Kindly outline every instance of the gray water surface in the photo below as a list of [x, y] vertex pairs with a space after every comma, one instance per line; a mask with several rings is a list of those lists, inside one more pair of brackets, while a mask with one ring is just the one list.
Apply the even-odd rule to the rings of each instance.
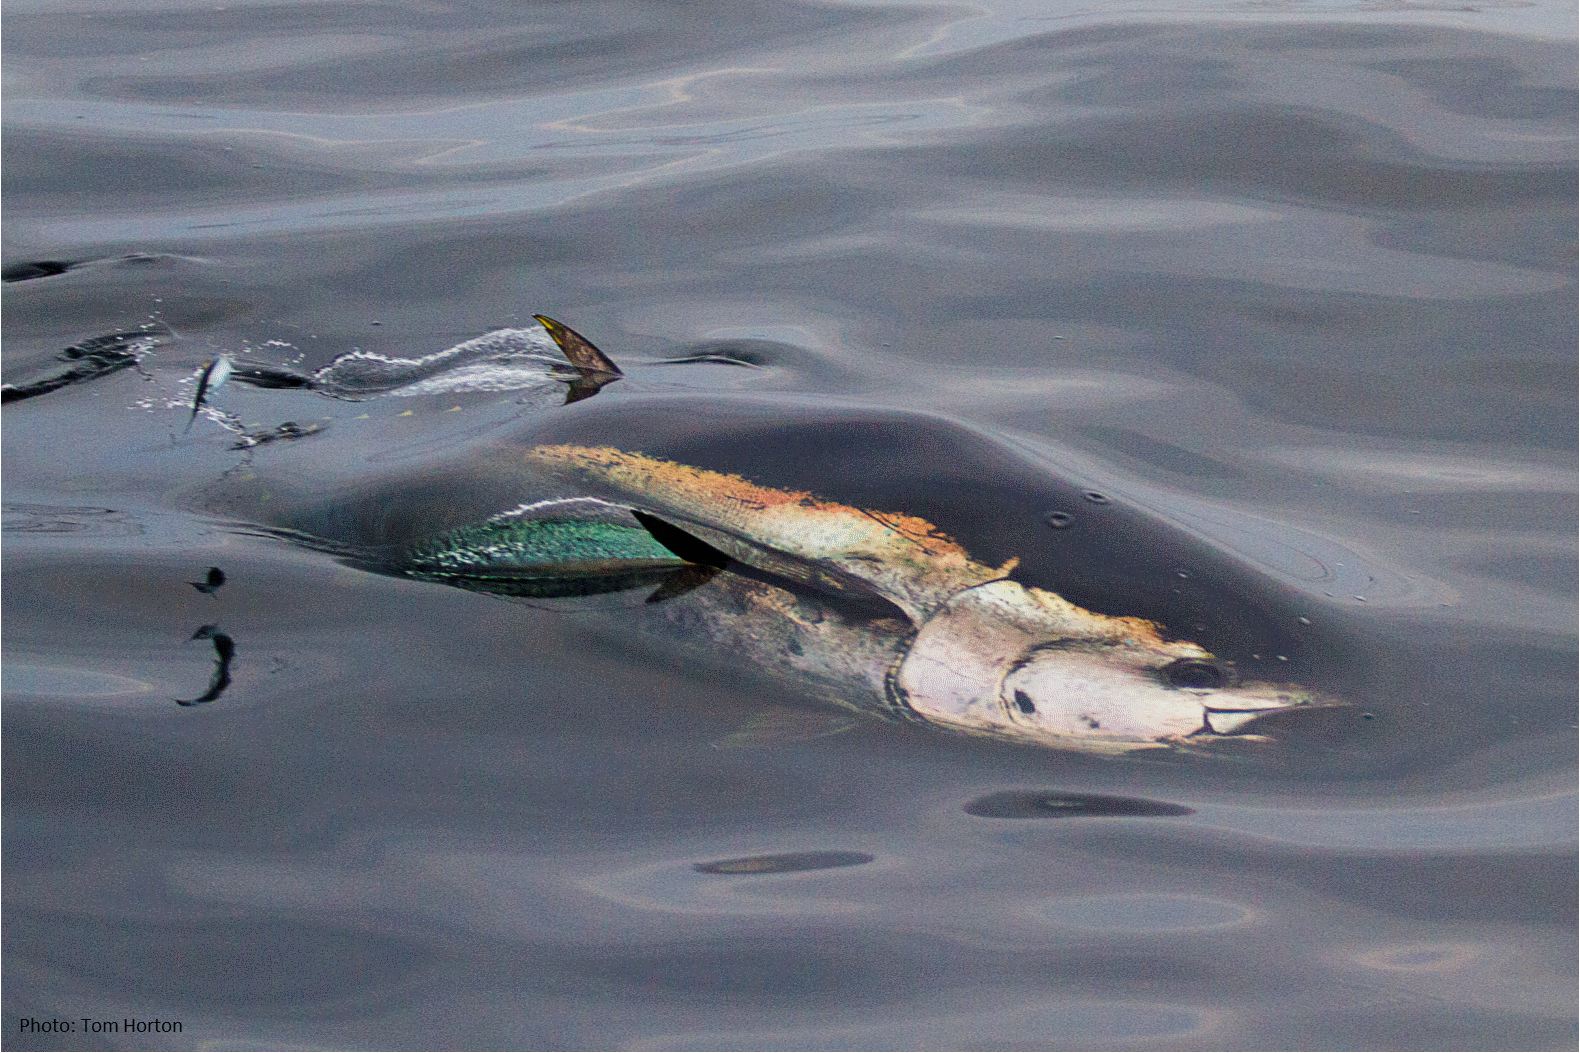
[[[8, 404], [4, 412], [4, 1043], [10, 1048], [1574, 1048], [1576, 1033], [1576, 73], [1570, 4], [707, 4], [183, 4], [32, 0], [5, 7], [4, 374], [11, 386], [60, 375], [84, 340], [143, 331], [120, 368]], [[843, 717], [723, 654], [689, 658], [632, 635], [620, 606], [568, 611], [372, 573], [264, 529], [368, 545], [472, 522], [536, 497], [512, 452], [542, 441], [616, 445], [936, 523], [981, 559], [1097, 611], [1152, 617], [1260, 679], [1295, 681], [1353, 704], [1277, 727], [1279, 743], [1241, 755], [1106, 760]], [[532, 329], [538, 311], [572, 324], [618, 362], [626, 376], [566, 405], [563, 384], [348, 398], [227, 382], [192, 419], [199, 371], [216, 355], [310, 374], [353, 350], [419, 360], [500, 328]], [[212, 702], [180, 707], [217, 682], [215, 636], [232, 641], [229, 681]]]

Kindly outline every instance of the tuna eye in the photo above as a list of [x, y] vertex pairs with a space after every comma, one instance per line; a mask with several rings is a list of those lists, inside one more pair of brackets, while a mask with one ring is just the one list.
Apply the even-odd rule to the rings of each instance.
[[1023, 690], [1015, 690], [1015, 702], [1021, 713], [1026, 714], [1034, 714], [1036, 710], [1033, 702], [1029, 695]]
[[1162, 671], [1170, 684], [1176, 688], [1211, 689], [1223, 687], [1227, 680], [1225, 673], [1218, 666], [1206, 661], [1190, 659], [1182, 659], [1164, 667]]

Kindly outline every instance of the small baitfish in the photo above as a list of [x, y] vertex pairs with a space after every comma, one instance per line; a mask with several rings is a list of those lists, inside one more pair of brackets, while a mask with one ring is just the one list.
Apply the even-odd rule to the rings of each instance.
[[767, 675], [849, 709], [911, 720], [947, 730], [1063, 749], [1108, 753], [1197, 746], [1220, 736], [1250, 737], [1243, 729], [1264, 713], [1333, 704], [1294, 687], [1240, 681], [1232, 667], [1193, 642], [1166, 639], [1159, 625], [1139, 618], [1103, 616], [1010, 578], [1016, 561], [988, 567], [926, 520], [891, 512], [858, 508], [633, 451], [583, 445], [538, 445], [522, 452], [528, 473], [585, 497], [539, 502], [408, 545], [376, 570], [516, 597], [583, 596], [643, 587], [653, 594], [617, 614], [637, 630], [718, 657], [749, 662]]

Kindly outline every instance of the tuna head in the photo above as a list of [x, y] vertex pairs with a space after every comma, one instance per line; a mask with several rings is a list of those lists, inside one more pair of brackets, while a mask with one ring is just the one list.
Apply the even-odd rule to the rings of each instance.
[[1318, 703], [1306, 692], [1270, 685], [1237, 683], [1231, 669], [1193, 642], [1163, 640], [1155, 624], [1138, 618], [1115, 618], [1088, 612], [1051, 593], [1001, 579], [958, 593], [924, 623], [914, 642], [889, 676], [890, 701], [914, 718], [958, 731], [1087, 752], [1115, 753], [1195, 744], [1210, 737], [1231, 734], [1265, 713]]

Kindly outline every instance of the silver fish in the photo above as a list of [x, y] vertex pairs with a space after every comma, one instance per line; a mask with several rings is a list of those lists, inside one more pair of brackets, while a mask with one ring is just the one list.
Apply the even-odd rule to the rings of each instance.
[[204, 366], [199, 376], [193, 400], [191, 413], [185, 431], [189, 432], [199, 413], [210, 395], [220, 387], [233, 372], [233, 364], [228, 357], [222, 355], [209, 360]]

